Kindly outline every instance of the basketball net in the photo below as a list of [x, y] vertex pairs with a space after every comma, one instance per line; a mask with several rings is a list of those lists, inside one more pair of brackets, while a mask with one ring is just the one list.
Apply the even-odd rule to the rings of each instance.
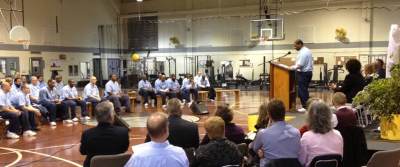
[[268, 37], [261, 36], [260, 38], [259, 36], [259, 43], [262, 44], [262, 45], [267, 43], [268, 39]]
[[30, 45], [30, 41], [28, 40], [18, 40], [17, 43], [22, 44], [24, 50], [28, 50]]

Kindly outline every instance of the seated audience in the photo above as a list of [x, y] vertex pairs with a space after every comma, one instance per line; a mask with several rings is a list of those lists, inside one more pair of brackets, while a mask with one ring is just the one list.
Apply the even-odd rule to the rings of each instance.
[[129, 112], [130, 110], [130, 101], [129, 96], [125, 95], [122, 93], [120, 85], [117, 80], [119, 80], [118, 79], [117, 75], [113, 74], [111, 76], [111, 80], [106, 83], [105, 88], [104, 96], [107, 100], [111, 101], [114, 105], [115, 110], [117, 113], [121, 111], [121, 102], [123, 107], [124, 106], [126, 110], [126, 112]]
[[336, 108], [336, 112], [335, 113], [338, 121], [337, 128], [343, 128], [351, 126], [356, 126], [357, 124], [357, 120], [355, 112], [350, 108], [351, 107], [346, 106], [346, 98], [345, 94], [341, 93], [342, 92], [338, 92], [334, 94], [332, 98], [332, 102], [335, 108]]
[[99, 90], [96, 84], [97, 80], [98, 79], [94, 76], [93, 75], [90, 79], [90, 83], [89, 83], [84, 87], [83, 94], [83, 100], [86, 102], [90, 102], [92, 106], [93, 110], [92, 113], [95, 113], [94, 109], [96, 108], [97, 104], [101, 102], [101, 98], [99, 92]]
[[[193, 101], [197, 103], [198, 101], [198, 91], [197, 86], [195, 80], [194, 80], [192, 75], [188, 74], [184, 80], [182, 82], [182, 95], [185, 102], [189, 103], [189, 107]], [[191, 101], [190, 95], [192, 95], [193, 99]]]
[[[172, 145], [184, 148], [197, 148], [199, 145], [199, 136], [198, 127], [196, 123], [193, 123], [188, 121], [181, 118], [182, 114], [181, 104], [179, 100], [175, 98], [168, 100], [167, 107], [167, 112], [169, 115], [168, 119], [169, 125], [169, 133], [168, 140]], [[147, 142], [151, 141], [149, 134], [148, 136], [147, 134], [145, 142]]]
[[378, 76], [378, 79], [382, 79], [386, 78], [386, 69], [384, 68], [384, 64], [385, 64], [383, 60], [381, 59], [376, 59], [375, 65], [375, 69]]
[[143, 97], [145, 108], [148, 108], [149, 98], [149, 97], [155, 101], [156, 102], [152, 103], [152, 107], [156, 106], [155, 105], [154, 103], [158, 103], [156, 101], [156, 97], [155, 92], [150, 82], [148, 81], [147, 76], [148, 75], [143, 75], [141, 80], [139, 81], [138, 86], [139, 91], [139, 95]]
[[11, 87], [9, 83], [7, 82], [2, 82], [1, 86], [0, 95], [0, 116], [4, 119], [5, 119], [9, 120], [10, 124], [9, 124], [7, 132], [6, 137], [12, 139], [18, 139], [19, 137], [18, 133], [21, 125], [22, 127], [23, 135], [26, 136], [35, 136], [36, 134], [37, 133], [33, 132], [30, 126], [31, 125], [28, 118], [28, 114], [27, 112], [23, 112], [13, 107], [10, 100], [11, 98], [11, 92], [10, 94]]
[[168, 124], [168, 119], [166, 114], [159, 112], [157, 112], [150, 115], [147, 120], [147, 130], [150, 135], [151, 141], [143, 144], [137, 145], [132, 147], [133, 153], [130, 159], [126, 164], [125, 167], [181, 167], [188, 167], [189, 165], [188, 159], [185, 152], [182, 148], [171, 145], [167, 140], [169, 135]]
[[11, 98], [11, 103], [14, 107], [22, 112], [27, 115], [28, 121], [29, 121], [29, 125], [25, 125], [29, 127], [29, 129], [37, 131], [38, 130], [36, 126], [35, 119], [35, 115], [40, 116], [41, 116], [41, 113], [39, 109], [33, 107], [32, 105], [29, 97], [30, 89], [28, 84], [22, 84], [21, 89], [21, 91], [17, 93], [12, 97]]
[[[211, 87], [209, 80], [205, 75], [203, 75], [200, 74], [202, 74], [200, 71], [198, 76], [197, 76], [197, 80], [195, 80], [196, 83], [198, 88], [203, 91], [208, 91], [208, 98], [212, 101], [216, 100], [215, 99], [216, 93], [214, 89], [214, 88]], [[201, 76], [199, 76], [200, 75], [202, 75]]]
[[167, 81], [170, 92], [172, 97], [180, 99], [182, 99], [181, 94], [181, 89], [180, 89], [181, 87], [177, 79], [176, 80], [176, 76], [175, 74], [171, 74], [170, 78]]
[[57, 75], [56, 77], [55, 75], [55, 79], [56, 83], [55, 84], [56, 94], [58, 97], [58, 98], [62, 99], [61, 98], [63, 94], [63, 89], [64, 85], [62, 76], [61, 75]]
[[[49, 113], [49, 117], [50, 125], [52, 126], [56, 126], [56, 116], [57, 108], [59, 108], [63, 115], [65, 115], [66, 109], [65, 105], [61, 103], [61, 101], [58, 97], [56, 92], [57, 92], [55, 87], [56, 81], [51, 79], [49, 81], [48, 79], [47, 87], [42, 88], [39, 93], [39, 100], [40, 104], [44, 106], [48, 111]], [[69, 121], [68, 121], [67, 123], [73, 123]]]
[[375, 79], [378, 77], [376, 73], [375, 72], [375, 65], [373, 64], [368, 64], [364, 66], [364, 74], [365, 86], [366, 86], [370, 83]]
[[12, 96], [16, 94], [21, 91], [21, 88], [22, 82], [21, 78], [17, 77], [14, 79], [14, 81], [11, 88], [10, 92], [12, 95]]
[[256, 136], [255, 140], [253, 141], [252, 148], [254, 152], [261, 152], [262, 158], [260, 162], [260, 166], [264, 166], [269, 163], [269, 161], [273, 159], [292, 158], [298, 158], [299, 154], [300, 146], [300, 134], [298, 130], [285, 122], [285, 112], [286, 110], [282, 101], [278, 100], [273, 100], [268, 103], [267, 108], [268, 116], [271, 120], [271, 125], [268, 127], [259, 131]]
[[312, 102], [309, 107], [307, 115], [307, 119], [310, 131], [305, 132], [300, 141], [301, 145], [299, 159], [302, 165], [308, 166], [314, 157], [322, 155], [331, 154], [338, 154], [343, 155], [343, 140], [341, 135], [338, 131], [333, 129], [331, 123], [331, 118], [332, 116], [330, 108], [322, 101]]
[[30, 88], [29, 95], [30, 101], [32, 106], [37, 109], [39, 109], [39, 110], [41, 114], [43, 119], [46, 120], [48, 116], [49, 118], [48, 111], [45, 107], [40, 104], [39, 99], [39, 95], [40, 89], [41, 89], [39, 85], [38, 80], [35, 76], [32, 76], [31, 79], [31, 84], [29, 84], [29, 90]]
[[[221, 105], [217, 106], [217, 110], [216, 111], [215, 116], [221, 117], [224, 120], [225, 124], [225, 137], [229, 140], [237, 144], [244, 143], [245, 143], [245, 136], [243, 129], [232, 122], [234, 114], [227, 104], [223, 104], [225, 105]], [[201, 144], [205, 144], [209, 143], [209, 136], [206, 134], [203, 139], [201, 143]]]
[[78, 96], [78, 94], [77, 90], [75, 86], [75, 81], [71, 79], [68, 80], [68, 85], [64, 86], [62, 90], [62, 95], [61, 100], [62, 98], [62, 103], [64, 103], [67, 108], [67, 111], [69, 108], [69, 112], [67, 112], [67, 116], [70, 120], [71, 118], [73, 122], [77, 122], [78, 120], [77, 116], [76, 115], [76, 106], [79, 105], [81, 109], [81, 119], [86, 120], [90, 119], [86, 110], [86, 101], [83, 100], [82, 97]]
[[98, 125], [94, 128], [89, 129], [83, 132], [81, 138], [80, 153], [83, 155], [87, 155], [84, 163], [84, 167], [90, 167], [91, 158], [97, 155], [109, 155], [118, 154], [126, 152], [129, 146], [129, 133], [127, 128], [117, 126], [113, 126], [115, 114], [113, 104], [107, 101], [105, 101], [98, 104], [95, 109], [95, 115]]
[[[331, 122], [332, 128], [333, 128], [337, 127], [338, 123], [338, 121], [335, 113], [336, 111], [336, 109], [331, 108], [332, 113]], [[307, 107], [311, 105], [314, 102], [323, 102], [323, 100], [318, 98], [310, 98], [307, 102], [307, 104], [306, 102]], [[301, 136], [303, 136], [303, 134], [309, 130], [309, 127], [307, 123], [304, 125], [299, 129]]]
[[39, 87], [42, 88], [47, 87], [46, 83], [42, 75], [38, 75], [37, 78], [39, 83]]
[[236, 144], [230, 141], [224, 137], [225, 131], [225, 123], [220, 117], [212, 116], [205, 121], [204, 126], [209, 137], [210, 141], [208, 144], [199, 146], [195, 153], [195, 157], [191, 166], [196, 167], [216, 167], [233, 165], [239, 166], [241, 165], [243, 158]]
[[165, 75], [161, 75], [160, 79], [159, 81], [155, 83], [156, 94], [161, 96], [162, 100], [162, 104], [164, 109], [166, 106], [166, 98], [169, 97], [167, 98], [172, 98], [173, 96], [169, 89], [169, 85], [167, 81], [166, 80]]
[[365, 83], [364, 78], [361, 73], [361, 64], [359, 60], [355, 59], [351, 59], [346, 62], [346, 68], [349, 73], [350, 74], [347, 74], [343, 83], [340, 87], [335, 84], [333, 84], [329, 87], [332, 89], [336, 92], [342, 92], [346, 95], [347, 99], [348, 102], [351, 103], [356, 95], [359, 91], [363, 90]]
[[266, 102], [261, 105], [260, 105], [259, 109], [259, 113], [255, 127], [258, 133], [259, 130], [267, 128], [270, 122], [270, 120], [268, 114], [268, 103]]

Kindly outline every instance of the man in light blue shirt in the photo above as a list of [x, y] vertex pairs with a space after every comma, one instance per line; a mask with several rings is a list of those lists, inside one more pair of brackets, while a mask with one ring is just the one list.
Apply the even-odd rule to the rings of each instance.
[[39, 87], [42, 88], [47, 87], [47, 85], [45, 81], [44, 80], [43, 76], [42, 75], [38, 75], [37, 78], [39, 83]]
[[19, 110], [24, 114], [26, 115], [27, 119], [26, 125], [29, 129], [31, 134], [37, 134], [31, 130], [38, 130], [36, 127], [35, 119], [35, 115], [41, 116], [41, 113], [39, 109], [33, 107], [31, 103], [29, 95], [30, 91], [29, 85], [27, 84], [22, 84], [21, 87], [21, 91], [17, 93], [12, 97], [11, 98], [11, 102], [14, 107]]
[[56, 82], [55, 88], [56, 90], [56, 94], [59, 99], [61, 99], [62, 98], [63, 90], [62, 90], [64, 86], [63, 81], [63, 79], [61, 75], [57, 75], [55, 78]]
[[[66, 109], [66, 107], [61, 101], [58, 97], [55, 87], [56, 83], [56, 81], [51, 79], [47, 81], [47, 87], [42, 88], [39, 93], [39, 100], [40, 104], [44, 106], [48, 111], [49, 113], [49, 117], [50, 125], [52, 126], [56, 126], [56, 112], [57, 108], [59, 108], [65, 117]], [[68, 123], [73, 123], [70, 121], [65, 121]]]
[[296, 74], [298, 85], [298, 95], [301, 101], [302, 106], [303, 107], [297, 111], [301, 112], [305, 112], [306, 110], [306, 103], [309, 98], [309, 93], [308, 88], [312, 78], [313, 64], [313, 59], [311, 51], [306, 47], [304, 45], [303, 41], [299, 39], [294, 42], [294, 48], [299, 52], [296, 60], [296, 64], [290, 68], [297, 70], [297, 76]]
[[[157, 103], [155, 92], [151, 84], [147, 79], [147, 75], [143, 75], [141, 80], [139, 81], [138, 85], [139, 95], [143, 97], [145, 108], [149, 107], [148, 106], [148, 98], [154, 99], [155, 103]], [[152, 106], [153, 104], [153, 108], [154, 107], [154, 103], [153, 102]]]
[[30, 99], [32, 103], [38, 104], [39, 102], [39, 93], [41, 88], [40, 88], [37, 77], [33, 76], [31, 78], [31, 84], [29, 85], [30, 91]]
[[75, 81], [71, 79], [68, 80], [68, 85], [64, 86], [62, 90], [62, 103], [64, 103], [68, 110], [69, 107], [69, 111], [67, 117], [69, 117], [70, 120], [71, 118], [73, 122], [77, 122], [78, 120], [77, 116], [76, 115], [76, 106], [79, 105], [81, 109], [81, 119], [86, 120], [90, 119], [86, 110], [86, 101], [83, 100], [82, 97], [79, 96], [77, 90], [75, 86]]
[[258, 152], [260, 149], [263, 154], [262, 158], [263, 157], [260, 161], [260, 166], [266, 166], [270, 160], [275, 159], [290, 158], [297, 159], [299, 155], [300, 147], [300, 134], [299, 130], [288, 124], [284, 121], [285, 115], [285, 108], [283, 102], [279, 100], [273, 100], [268, 103], [267, 108], [271, 109], [267, 111], [269, 117], [272, 121], [272, 125], [265, 129], [260, 130], [257, 134], [255, 139], [251, 145], [250, 145], [254, 152]]
[[180, 89], [181, 87], [178, 81], [177, 79], [176, 81], [176, 76], [175, 74], [171, 74], [169, 79], [167, 81], [168, 85], [172, 98], [177, 98], [181, 100], [182, 100], [181, 93], [181, 89]]
[[93, 75], [90, 79], [90, 83], [89, 83], [84, 87], [83, 94], [83, 100], [86, 102], [90, 102], [92, 105], [92, 113], [96, 112], [94, 111], [97, 105], [97, 104], [101, 102], [101, 98], [99, 94], [99, 90], [96, 84], [97, 80], [98, 79], [94, 76]]
[[115, 110], [116, 112], [120, 112], [121, 110], [121, 106], [125, 106], [126, 112], [130, 112], [130, 101], [129, 96], [123, 94], [121, 90], [120, 84], [118, 82], [118, 78], [116, 74], [112, 74], [111, 76], [111, 80], [110, 80], [106, 83], [105, 88], [104, 96], [107, 100], [111, 101], [114, 105]]
[[160, 112], [156, 112], [149, 116], [147, 120], [147, 128], [151, 141], [143, 144], [137, 145], [132, 147], [133, 153], [129, 161], [125, 165], [125, 167], [189, 167], [189, 162], [184, 150], [182, 148], [174, 146], [169, 143], [167, 139], [169, 135], [168, 132], [168, 119], [166, 114]]
[[191, 103], [190, 97], [191, 93], [193, 97], [193, 101], [196, 102], [198, 101], [198, 90], [195, 82], [192, 75], [190, 74], [188, 74], [184, 79], [182, 83], [182, 94], [183, 98], [187, 103]]
[[167, 98], [171, 98], [173, 97], [170, 91], [168, 81], [167, 83], [165, 75], [161, 75], [160, 81], [155, 83], [156, 94], [160, 95], [162, 99], [162, 104], [165, 109], [166, 105], [166, 98], [169, 97]]
[[13, 96], [15, 95], [22, 90], [21, 89], [22, 82], [21, 78], [17, 77], [14, 79], [14, 84], [13, 82], [10, 92], [12, 97]]

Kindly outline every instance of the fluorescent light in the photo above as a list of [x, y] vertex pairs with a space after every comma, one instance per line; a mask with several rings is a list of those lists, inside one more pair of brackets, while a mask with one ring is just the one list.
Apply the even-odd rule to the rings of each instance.
[[135, 0], [138, 2], [143, 2], [143, 0]]

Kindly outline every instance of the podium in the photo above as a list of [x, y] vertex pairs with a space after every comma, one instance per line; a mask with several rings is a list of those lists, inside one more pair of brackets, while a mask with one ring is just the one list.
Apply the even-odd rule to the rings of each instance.
[[295, 111], [296, 109], [296, 86], [295, 75], [296, 71], [295, 70], [291, 70], [288, 66], [273, 62], [271, 62], [270, 65], [270, 99], [277, 99], [282, 100], [285, 106], [286, 110], [291, 111]]

